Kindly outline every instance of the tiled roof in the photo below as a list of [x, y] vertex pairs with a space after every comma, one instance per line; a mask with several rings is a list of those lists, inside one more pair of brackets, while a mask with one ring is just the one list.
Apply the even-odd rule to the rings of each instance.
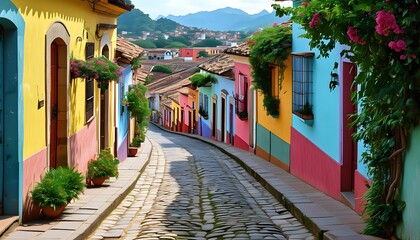
[[154, 93], [162, 89], [172, 85], [176, 84], [182, 80], [183, 80], [193, 75], [196, 71], [196, 67], [194, 67], [183, 71], [173, 74], [158, 80], [147, 85], [149, 94], [150, 93]]
[[179, 81], [175, 82], [170, 85], [166, 86], [155, 91], [155, 93], [162, 94], [172, 91], [181, 89], [181, 88], [190, 84], [191, 84], [191, 81], [188, 76], [188, 78], [183, 79]]
[[248, 44], [245, 43], [240, 45], [231, 47], [226, 49], [224, 52], [228, 54], [230, 54], [242, 56], [249, 56], [250, 54], [250, 48]]
[[234, 62], [232, 58], [225, 54], [221, 54], [216, 57], [210, 60], [199, 65], [199, 68], [211, 73], [213, 73], [219, 75], [223, 75], [227, 72], [233, 70], [234, 66]]
[[126, 59], [130, 62], [134, 59], [140, 56], [144, 51], [144, 49], [133, 43], [123, 38], [117, 38], [117, 57], [121, 57]]

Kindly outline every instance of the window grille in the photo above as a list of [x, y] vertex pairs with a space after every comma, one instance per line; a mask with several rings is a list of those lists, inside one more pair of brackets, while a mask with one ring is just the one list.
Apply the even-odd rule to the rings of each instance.
[[313, 97], [313, 53], [292, 53], [293, 57], [293, 111], [295, 114], [312, 115]]

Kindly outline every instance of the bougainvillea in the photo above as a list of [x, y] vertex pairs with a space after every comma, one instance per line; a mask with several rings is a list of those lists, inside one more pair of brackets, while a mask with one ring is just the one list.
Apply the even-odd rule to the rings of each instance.
[[365, 196], [367, 201], [364, 214], [367, 221], [366, 233], [386, 237], [394, 236], [396, 227], [401, 219], [401, 213], [405, 204], [399, 200], [397, 194], [400, 184], [403, 166], [403, 155], [407, 146], [407, 141], [410, 131], [419, 124], [420, 108], [420, 62], [417, 56], [420, 52], [420, 19], [419, 2], [415, 0], [406, 0], [402, 1], [388, 0], [383, 1], [371, 0], [344, 1], [338, 0], [314, 0], [303, 2], [301, 6], [296, 6], [297, 0], [294, 8], [282, 8], [278, 5], [273, 5], [279, 16], [290, 14], [294, 22], [299, 24], [306, 32], [302, 36], [309, 39], [310, 48], [318, 48], [322, 56], [328, 57], [330, 51], [336, 48], [338, 44], [344, 45], [342, 53], [358, 66], [359, 73], [354, 82], [359, 85], [359, 91], [352, 96], [353, 101], [361, 106], [358, 113], [353, 116], [353, 124], [358, 130], [354, 137], [364, 143], [366, 150], [362, 155], [362, 162], [367, 166], [369, 175], [373, 182]]
[[253, 34], [249, 39], [247, 43], [250, 48], [250, 55], [249, 60], [252, 67], [253, 88], [261, 90], [261, 91], [264, 96], [263, 105], [268, 115], [279, 116], [279, 109], [280, 99], [276, 96], [272, 96], [271, 92], [272, 90], [272, 81], [270, 72], [273, 65], [278, 66], [279, 70], [279, 88], [281, 88], [281, 83], [283, 79], [283, 74], [286, 67], [284, 62], [290, 54], [291, 40], [291, 22], [287, 22], [266, 28], [259, 32]]

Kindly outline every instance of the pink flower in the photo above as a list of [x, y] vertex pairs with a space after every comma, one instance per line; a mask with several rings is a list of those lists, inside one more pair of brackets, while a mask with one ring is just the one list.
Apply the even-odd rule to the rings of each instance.
[[302, 6], [307, 7], [309, 4], [309, 2], [302, 2]]
[[406, 44], [404, 40], [401, 39], [397, 41], [390, 41], [388, 44], [388, 46], [396, 52], [398, 52], [405, 51], [406, 49]]
[[355, 28], [351, 26], [348, 28], [347, 35], [348, 35], [350, 39], [350, 43], [351, 42], [357, 43], [361, 45], [367, 44], [366, 43], [365, 39], [359, 37], [358, 34], [358, 29]]
[[411, 54], [409, 55], [412, 60], [415, 60], [416, 59], [416, 55], [415, 54]]
[[400, 60], [406, 60], [406, 56], [405, 55], [401, 55], [400, 58]]
[[375, 27], [377, 33], [381, 35], [388, 36], [390, 31], [391, 31], [392, 29], [395, 34], [399, 34], [403, 33], [403, 31], [396, 22], [395, 17], [393, 14], [384, 10], [381, 10], [376, 13], [377, 16], [375, 20], [376, 20], [377, 25]]
[[274, 22], [273, 25], [273, 27], [276, 27], [278, 25], [277, 22]]
[[315, 26], [319, 23], [319, 14], [318, 12], [314, 14], [312, 19], [309, 23], [309, 27], [312, 29], [316, 27]]

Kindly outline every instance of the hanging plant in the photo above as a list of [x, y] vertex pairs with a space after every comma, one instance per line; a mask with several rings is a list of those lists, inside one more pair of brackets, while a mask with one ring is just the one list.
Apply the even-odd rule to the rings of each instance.
[[285, 24], [281, 25], [276, 25], [263, 29], [261, 32], [255, 33], [249, 38], [248, 43], [250, 47], [250, 55], [249, 60], [252, 67], [253, 88], [261, 90], [264, 97], [263, 104], [267, 112], [267, 114], [275, 116], [279, 114], [279, 109], [280, 99], [279, 99], [272, 95], [272, 76], [271, 74], [273, 66], [278, 66], [279, 72], [279, 88], [281, 88], [281, 84], [284, 76], [284, 71], [286, 67], [284, 61], [289, 57], [292, 40], [292, 34], [290, 24]]
[[97, 80], [98, 86], [101, 90], [102, 93], [107, 90], [109, 86], [110, 81], [114, 81], [118, 82], [121, 75], [124, 69], [115, 62], [112, 61], [103, 56], [97, 58], [93, 58], [87, 61], [79, 60], [75, 59], [71, 59], [70, 66], [70, 75], [71, 79], [80, 78], [92, 78]]

